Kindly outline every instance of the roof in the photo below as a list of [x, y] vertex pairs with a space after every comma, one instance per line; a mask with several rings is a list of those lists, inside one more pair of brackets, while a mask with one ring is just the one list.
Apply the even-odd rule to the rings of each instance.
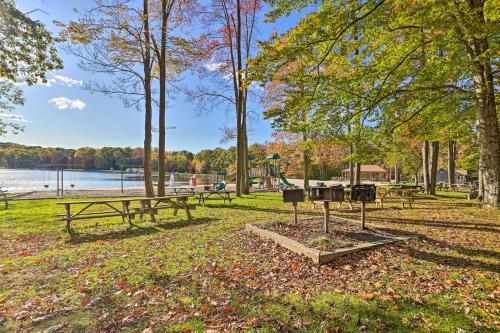
[[[385, 173], [389, 172], [389, 171], [377, 165], [361, 165], [361, 172], [376, 172]], [[342, 172], [349, 172], [349, 169], [343, 169]]]

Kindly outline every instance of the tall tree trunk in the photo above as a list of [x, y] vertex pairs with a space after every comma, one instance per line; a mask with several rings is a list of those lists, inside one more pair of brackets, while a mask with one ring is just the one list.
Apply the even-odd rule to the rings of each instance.
[[244, 145], [243, 130], [243, 96], [241, 88], [242, 88], [242, 70], [243, 66], [242, 59], [242, 49], [241, 16], [241, 0], [236, 0], [236, 43], [237, 65], [237, 73], [236, 71], [237, 79], [237, 120], [237, 151], [238, 155], [237, 164], [237, 185], [236, 196], [241, 197], [242, 192], [244, 189], [244, 182], [247, 182], [244, 178], [244, 169], [245, 165], [243, 143]]
[[162, 16], [161, 23], [161, 33], [160, 54], [159, 61], [160, 79], [159, 86], [160, 90], [159, 103], [159, 131], [158, 154], [158, 196], [165, 196], [165, 137], [166, 123], [165, 119], [166, 113], [166, 51], [167, 17], [167, 0], [162, 0], [161, 3]]
[[[304, 149], [303, 152], [303, 158], [304, 178], [304, 182], [303, 184], [304, 190], [307, 194], [308, 191], [309, 185], [309, 163], [310, 165], [309, 158], [309, 151], [306, 149]], [[303, 138], [304, 144], [307, 140], [307, 134], [305, 133], [303, 133]]]
[[[349, 145], [349, 154], [350, 158], [349, 163], [349, 183], [351, 189], [354, 184], [354, 164], [352, 160], [352, 158], [354, 151], [354, 144], [351, 142]], [[352, 125], [348, 124], [348, 129], [349, 135], [351, 132], [351, 126]]]
[[[466, 49], [468, 52], [474, 66], [474, 73], [473, 78], [475, 90], [475, 110], [476, 116], [480, 150], [480, 163], [479, 168], [482, 180], [483, 192], [482, 202], [485, 207], [489, 207], [500, 208], [500, 131], [496, 106], [495, 87], [493, 72], [491, 63], [491, 59], [494, 53], [490, 48], [487, 38], [472, 38], [469, 36], [463, 36], [462, 39], [467, 45]], [[482, 22], [485, 22], [484, 13], [485, 1], [481, 1], [473, 0], [468, 2], [473, 14]]]
[[395, 183], [398, 184], [400, 183], [400, 177], [399, 166], [396, 164], [394, 167], [395, 179]]
[[448, 185], [450, 189], [452, 188], [455, 183], [455, 169], [456, 149], [456, 145], [454, 140], [449, 140], [448, 143]]
[[493, 82], [493, 77], [490, 64], [481, 66], [483, 72], [474, 76], [475, 90], [475, 104], [480, 151], [480, 161], [479, 168], [482, 180], [482, 201], [485, 207], [489, 207], [496, 208], [500, 207], [500, 132], [497, 115], [495, 96], [495, 90]]
[[143, 58], [144, 80], [145, 104], [145, 121], [144, 156], [144, 178], [146, 197], [155, 197], [152, 174], [152, 148], [151, 144], [152, 140], [152, 107], [151, 84], [151, 65], [150, 42], [149, 17], [149, 0], [143, 0], [143, 20], [144, 32], [145, 46]]
[[357, 162], [355, 162], [355, 184], [357, 185], [361, 184], [361, 163]]
[[423, 143], [422, 152], [422, 165], [423, 179], [425, 192], [430, 195], [430, 188], [429, 167], [429, 141], [425, 140]]
[[250, 185], [249, 182], [249, 170], [248, 149], [248, 145], [247, 122], [247, 117], [246, 102], [247, 98], [246, 89], [242, 90], [242, 131], [243, 163], [243, 183], [242, 192], [245, 194], [249, 194]]
[[431, 152], [430, 179], [430, 194], [435, 196], [436, 192], [437, 172], [438, 159], [439, 155], [439, 141], [433, 141], [431, 144]]

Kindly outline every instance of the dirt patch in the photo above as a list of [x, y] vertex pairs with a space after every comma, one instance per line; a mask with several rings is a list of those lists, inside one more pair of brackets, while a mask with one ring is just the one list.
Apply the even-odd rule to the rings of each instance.
[[330, 231], [326, 234], [323, 233], [323, 219], [312, 219], [304, 221], [300, 221], [298, 225], [287, 223], [278, 222], [259, 225], [260, 228], [271, 231], [299, 242], [309, 247], [324, 251], [331, 251], [336, 249], [352, 247], [363, 243], [372, 242], [376, 242], [389, 239], [395, 235], [372, 227], [361, 231], [360, 225], [344, 221], [330, 220]]

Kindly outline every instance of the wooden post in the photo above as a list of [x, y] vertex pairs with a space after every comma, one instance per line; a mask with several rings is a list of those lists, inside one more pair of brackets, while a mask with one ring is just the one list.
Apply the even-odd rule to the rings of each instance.
[[324, 232], [326, 235], [329, 231], [329, 217], [330, 213], [329, 206], [329, 202], [327, 201], [323, 201], [324, 220]]
[[361, 202], [361, 229], [366, 229], [365, 224], [365, 202], [363, 199]]
[[64, 196], [64, 170], [61, 166], [61, 196]]
[[70, 233], [71, 235], [70, 222], [71, 224], [71, 219], [70, 204], [65, 204], [66, 218], [66, 229], [69, 235]]
[[294, 221], [295, 225], [298, 225], [297, 207], [298, 203], [297, 202], [293, 202], [294, 217]]

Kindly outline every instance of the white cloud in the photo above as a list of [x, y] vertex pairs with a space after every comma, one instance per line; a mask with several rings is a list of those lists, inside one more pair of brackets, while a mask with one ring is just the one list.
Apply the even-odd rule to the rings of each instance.
[[57, 108], [61, 110], [72, 109], [82, 110], [86, 107], [86, 103], [79, 99], [75, 99], [73, 100], [66, 97], [55, 97], [48, 101], [49, 103], [53, 103]]
[[71, 87], [75, 85], [82, 85], [83, 83], [83, 81], [81, 80], [77, 80], [70, 77], [65, 76], [61, 75], [54, 75], [53, 78], [56, 79], [59, 84], [66, 86]]
[[3, 119], [9, 120], [12, 121], [24, 122], [28, 122], [28, 121], [23, 115], [17, 114], [10, 114], [0, 113], [0, 120]]
[[217, 63], [218, 62], [213, 62], [205, 64], [205, 68], [210, 71], [216, 71], [221, 70], [219, 69], [225, 65], [225, 64], [221, 62]]
[[[35, 84], [36, 85], [50, 87], [54, 84], [58, 84], [64, 86], [71, 87], [76, 86], [80, 86], [84, 83], [83, 82], [82, 80], [77, 80], [67, 76], [61, 75], [53, 75], [53, 76], [49, 78], [44, 82], [40, 79], [39, 78]], [[27, 85], [26, 80], [24, 77], [19, 77], [16, 81], [16, 85], [21, 86], [25, 86]]]

